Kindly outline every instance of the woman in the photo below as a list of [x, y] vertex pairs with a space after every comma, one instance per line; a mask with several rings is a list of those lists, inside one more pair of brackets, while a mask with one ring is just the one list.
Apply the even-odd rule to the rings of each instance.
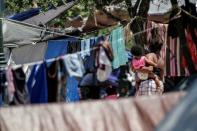
[[[164, 75], [164, 61], [161, 56], [160, 53], [161, 49], [163, 45], [161, 43], [155, 42], [155, 43], [150, 45], [149, 47], [150, 53], [146, 54], [146, 58], [151, 61], [152, 61], [158, 65], [155, 67], [148, 65], [147, 65], [141, 69], [137, 70], [149, 74], [149, 79], [140, 83], [139, 88], [136, 95], [139, 96], [143, 95], [147, 95], [162, 94], [163, 90], [163, 82], [162, 82]], [[155, 73], [158, 77], [159, 75], [160, 83], [161, 83], [159, 87], [158, 88], [154, 80], [155, 78]]]
[[150, 54], [149, 52], [146, 56], [149, 60], [155, 61], [153, 62], [157, 63], [157, 66], [155, 67], [153, 67], [153, 73], [157, 75], [159, 78], [161, 84], [160, 85], [159, 89], [161, 92], [159, 93], [162, 93], [164, 89], [163, 83], [164, 75], [164, 66], [165, 68], [164, 60], [162, 58], [160, 53], [163, 46], [163, 44], [158, 42], [154, 42], [156, 43], [151, 44], [149, 47]]

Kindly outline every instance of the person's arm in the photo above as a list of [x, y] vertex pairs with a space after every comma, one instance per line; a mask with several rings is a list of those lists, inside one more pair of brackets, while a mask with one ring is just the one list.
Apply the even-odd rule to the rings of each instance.
[[135, 70], [143, 73], [151, 73], [153, 70], [153, 66], [147, 66], [149, 67], [145, 66], [139, 69], [137, 69]]
[[147, 63], [152, 66], [157, 67], [157, 64], [154, 62], [150, 60], [145, 57], [144, 58], [146, 63]]

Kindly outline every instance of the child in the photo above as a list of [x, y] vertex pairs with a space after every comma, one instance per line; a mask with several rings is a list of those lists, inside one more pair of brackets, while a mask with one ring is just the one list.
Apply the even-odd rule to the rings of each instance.
[[[154, 62], [149, 60], [144, 56], [143, 55], [143, 50], [141, 46], [137, 45], [136, 45], [131, 48], [131, 52], [133, 56], [133, 61], [132, 59], [131, 65], [132, 69], [137, 73], [137, 77], [136, 86], [138, 89], [139, 84], [142, 80], [146, 80], [151, 77], [152, 79], [152, 75], [149, 74], [151, 73], [146, 73], [138, 71], [138, 69], [143, 69], [147, 63], [148, 64], [151, 66], [155, 67], [158, 65]], [[157, 75], [153, 75], [153, 79], [155, 80], [155, 82], [158, 89], [161, 85], [160, 81]]]

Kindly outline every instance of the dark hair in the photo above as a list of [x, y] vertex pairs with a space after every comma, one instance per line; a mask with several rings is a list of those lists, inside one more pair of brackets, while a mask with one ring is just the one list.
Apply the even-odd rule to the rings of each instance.
[[155, 53], [159, 52], [160, 51], [161, 51], [163, 44], [158, 42], [154, 42], [156, 43], [152, 43], [149, 47], [150, 52]]
[[143, 48], [139, 45], [134, 45], [131, 49], [131, 54], [135, 56], [142, 56], [143, 54]]

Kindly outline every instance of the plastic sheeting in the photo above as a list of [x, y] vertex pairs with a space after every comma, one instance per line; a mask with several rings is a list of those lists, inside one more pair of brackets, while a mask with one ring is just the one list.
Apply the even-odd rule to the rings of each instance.
[[34, 8], [30, 9], [26, 11], [16, 14], [13, 15], [8, 17], [8, 19], [16, 20], [21, 21], [22, 21], [29, 18], [34, 16], [40, 13], [40, 8]]
[[73, 0], [72, 2], [70, 2], [65, 5], [60, 6], [54, 9], [52, 9], [46, 12], [41, 13], [35, 16], [25, 20], [23, 21], [30, 24], [38, 25], [42, 24], [43, 25], [47, 24], [48, 22], [52, 20], [58, 16], [62, 13], [69, 9], [76, 4], [75, 3]]
[[42, 42], [40, 43], [39, 43], [35, 45], [25, 45], [19, 48], [15, 48], [12, 50], [12, 54], [11, 56], [12, 62], [13, 60], [15, 64], [21, 64], [35, 62], [44, 60], [45, 53], [47, 48], [47, 44], [46, 42]]
[[34, 42], [39, 42], [43, 40], [46, 40], [54, 36], [55, 33], [48, 32], [45, 28], [43, 28], [36, 26], [31, 25], [19, 22], [5, 19], [1, 19], [3, 23], [3, 39], [4, 47], [16, 47], [24, 45], [31, 44]]
[[135, 98], [133, 99], [131, 98], [114, 101], [103, 101], [83, 102], [75, 104], [54, 104], [50, 105], [24, 106], [9, 108], [0, 108], [0, 131], [30, 131], [28, 130], [36, 131], [92, 131], [152, 131], [155, 127], [165, 116], [166, 112], [170, 111], [177, 102], [185, 93], [174, 93], [161, 96], [143, 97]]

